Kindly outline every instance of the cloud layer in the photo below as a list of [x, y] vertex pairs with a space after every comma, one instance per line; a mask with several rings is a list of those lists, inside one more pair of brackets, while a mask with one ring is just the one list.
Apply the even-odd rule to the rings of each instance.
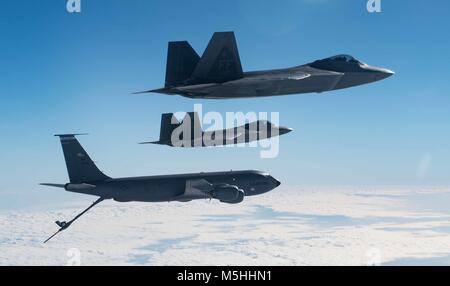
[[70, 219], [86, 206], [50, 212], [28, 212], [12, 213], [0, 216], [0, 265], [66, 265], [70, 260], [67, 251], [74, 248], [80, 250], [82, 265], [370, 265], [374, 264], [401, 265], [450, 265], [450, 188], [332, 188], [326, 189], [291, 187], [280, 189], [262, 196], [246, 199], [242, 205], [227, 205], [212, 201], [197, 201], [189, 203], [172, 203], [158, 204], [106, 202], [96, 207], [78, 221], [68, 230], [46, 245], [41, 242], [58, 228], [53, 222], [58, 219]]

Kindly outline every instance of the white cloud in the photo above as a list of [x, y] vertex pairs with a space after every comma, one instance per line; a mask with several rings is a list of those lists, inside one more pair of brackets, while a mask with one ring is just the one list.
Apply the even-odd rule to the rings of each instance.
[[[283, 188], [265, 195], [248, 198], [240, 205], [227, 205], [216, 202], [198, 201], [190, 203], [151, 204], [139, 203], [122, 204], [113, 202], [106, 202], [95, 208], [45, 246], [42, 241], [58, 228], [52, 222], [58, 219], [69, 219], [85, 206], [50, 212], [20, 212], [0, 216], [0, 265], [66, 265], [68, 261], [67, 250], [77, 247], [81, 252], [81, 264], [86, 265], [319, 265], [366, 265], [374, 258], [372, 254], [377, 254], [382, 263], [406, 264], [410, 263], [445, 264], [450, 254], [450, 207], [433, 210], [433, 201], [450, 200], [450, 188], [434, 189], [380, 188], [338, 188], [330, 189]], [[426, 208], [420, 204], [427, 200]]]

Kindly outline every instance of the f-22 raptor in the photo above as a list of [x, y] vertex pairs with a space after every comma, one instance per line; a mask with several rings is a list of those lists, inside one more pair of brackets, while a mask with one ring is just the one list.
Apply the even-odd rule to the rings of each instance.
[[244, 72], [242, 68], [235, 37], [233, 32], [215, 32], [201, 58], [187, 41], [169, 42], [168, 49], [165, 84], [163, 88], [146, 91], [139, 93], [160, 93], [170, 95], [179, 95], [190, 98], [225, 99], [272, 96], [308, 93], [319, 93], [362, 85], [382, 80], [391, 76], [395, 73], [388, 69], [371, 66], [358, 60], [350, 55], [340, 55], [312, 62], [307, 64], [289, 68], [263, 71]]
[[76, 138], [76, 134], [66, 134], [64, 135], [57, 135], [60, 139], [65, 159], [70, 182], [66, 184], [43, 183], [41, 185], [65, 189], [66, 191], [100, 197], [92, 205], [68, 222], [55, 221], [60, 229], [43, 243], [46, 243], [56, 235], [70, 227], [72, 223], [97, 204], [107, 199], [112, 199], [118, 202], [169, 202], [173, 201], [184, 202], [200, 199], [216, 199], [223, 203], [234, 204], [241, 203], [245, 197], [259, 195], [270, 191], [278, 187], [281, 183], [265, 172], [251, 170], [243, 171], [234, 171], [169, 175], [112, 179], [99, 170]]
[[180, 123], [173, 113], [168, 113], [162, 114], [161, 118], [160, 137], [158, 141], [140, 143], [143, 144], [152, 144], [165, 145], [173, 147], [211, 147], [247, 143], [283, 135], [292, 132], [292, 128], [277, 126], [269, 121], [265, 120], [260, 120], [244, 124], [244, 125], [232, 128], [208, 131], [203, 131], [201, 126], [199, 114], [196, 112], [188, 112]]

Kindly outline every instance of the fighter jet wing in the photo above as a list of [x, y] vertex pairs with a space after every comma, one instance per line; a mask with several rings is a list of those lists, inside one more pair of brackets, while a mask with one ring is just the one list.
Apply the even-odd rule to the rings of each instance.
[[188, 93], [192, 92], [197, 93], [207, 93], [211, 90], [212, 90], [220, 84], [214, 83], [209, 83], [207, 84], [199, 84], [186, 86], [182, 86], [174, 88], [172, 89], [174, 90], [181, 93]]
[[226, 132], [225, 137], [225, 139], [228, 141], [234, 141], [236, 139], [240, 138], [241, 136], [245, 136], [245, 132], [239, 132], [239, 131], [234, 134], [228, 135]]
[[244, 126], [238, 126], [240, 127], [233, 128], [233, 131], [229, 130], [231, 131], [224, 133], [227, 135], [225, 136], [227, 140], [235, 139], [240, 137], [241, 136], [245, 135], [246, 131]]
[[311, 75], [312, 74], [301, 72], [303, 73], [297, 73], [292, 75], [290, 74], [268, 74], [252, 77], [245, 78], [245, 82], [253, 81], [257, 82], [268, 81], [290, 80], [302, 80], [310, 77]]
[[289, 80], [302, 80], [310, 77], [311, 75], [312, 74], [305, 73], [303, 74], [302, 74], [291, 76], [288, 77]]
[[215, 143], [222, 142], [224, 146], [225, 145], [224, 141], [229, 142], [234, 142], [234, 140], [241, 137], [241, 136], [245, 136], [245, 130], [242, 128], [230, 128], [229, 129], [219, 130], [208, 130], [204, 132], [203, 137], [204, 138], [210, 138], [210, 139], [215, 141]]

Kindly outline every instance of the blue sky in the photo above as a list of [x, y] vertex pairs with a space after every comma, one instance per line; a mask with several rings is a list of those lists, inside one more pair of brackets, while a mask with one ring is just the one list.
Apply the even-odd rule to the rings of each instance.
[[[0, 135], [0, 209], [65, 201], [79, 196], [39, 187], [40, 182], [67, 182], [67, 177], [63, 157], [58, 140], [51, 136], [56, 133], [87, 132], [91, 135], [79, 139], [103, 171], [112, 177], [236, 169], [259, 169], [267, 171], [287, 185], [448, 185], [450, 181], [450, 92], [449, 76], [450, 40], [448, 35], [450, 3], [444, 0], [428, 1], [406, 1], [383, 0], [383, 13], [370, 14], [365, 10], [366, 0], [208, 1], [82, 0], [82, 14], [70, 14], [65, 11], [66, 0], [3, 0], [0, 11]], [[164, 81], [167, 42], [171, 40], [189, 40], [198, 53], [202, 53], [213, 31], [236, 31], [243, 66], [246, 71], [294, 66], [337, 54], [348, 53], [372, 65], [387, 67], [397, 72], [393, 78], [373, 84], [329, 93], [300, 95], [272, 98], [220, 101], [196, 100], [153, 94], [135, 96], [130, 92], [161, 87]], [[280, 155], [275, 160], [260, 159], [258, 149], [227, 148], [194, 150], [171, 149], [161, 146], [142, 146], [135, 143], [158, 138], [160, 113], [192, 110], [195, 103], [202, 103], [204, 111], [255, 111], [280, 112], [280, 123], [294, 128], [295, 132], [281, 138]], [[421, 161], [427, 166], [424, 176], [416, 175]]]

